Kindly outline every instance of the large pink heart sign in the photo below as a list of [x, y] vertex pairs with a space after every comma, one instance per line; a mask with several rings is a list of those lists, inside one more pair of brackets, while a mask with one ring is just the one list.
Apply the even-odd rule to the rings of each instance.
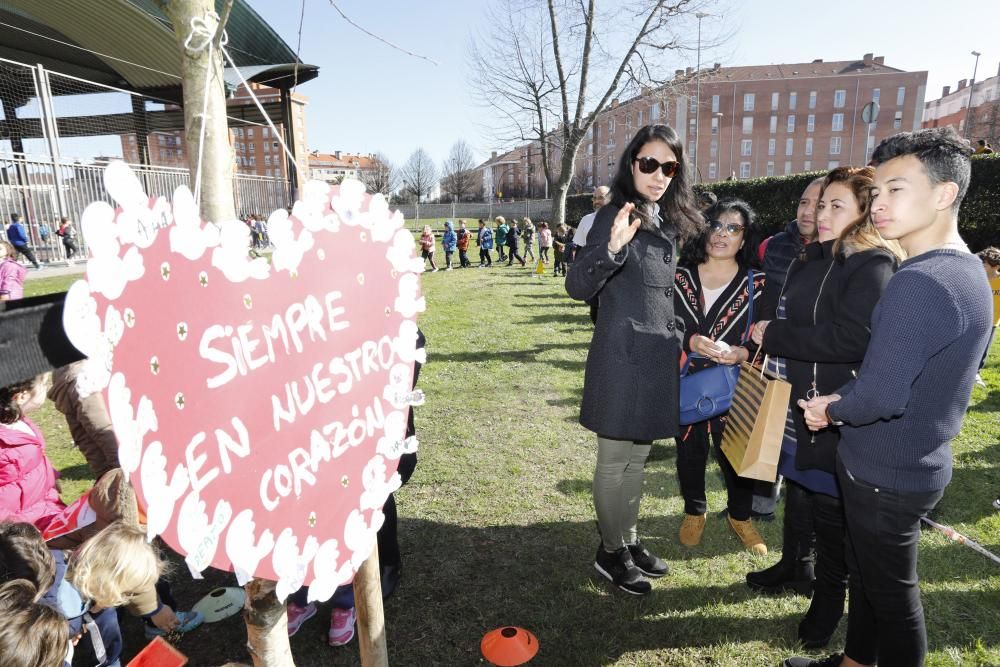
[[105, 185], [119, 207], [100, 202], [88, 206], [81, 224], [91, 252], [85, 280], [75, 283], [68, 293], [64, 321], [69, 337], [89, 358], [78, 385], [81, 393], [104, 391], [119, 443], [119, 458], [146, 513], [148, 537], [160, 535], [183, 556], [195, 576], [210, 565], [234, 571], [241, 584], [253, 576], [277, 581], [280, 600], [303, 584], [310, 584], [310, 599], [327, 600], [338, 585], [349, 581], [373, 548], [386, 496], [399, 487], [398, 458], [416, 447], [416, 441], [405, 437], [407, 410], [422, 397], [411, 389], [417, 337], [415, 315], [425, 308], [418, 279], [424, 264], [414, 256], [414, 242], [399, 213], [391, 213], [383, 196], [369, 196], [359, 182], [348, 179], [340, 187], [310, 181], [291, 212], [275, 211], [267, 221], [274, 252], [270, 259], [250, 255], [248, 226], [239, 221], [204, 223], [189, 190], [178, 187], [171, 202], [146, 196], [136, 176], [121, 162], [106, 168]]

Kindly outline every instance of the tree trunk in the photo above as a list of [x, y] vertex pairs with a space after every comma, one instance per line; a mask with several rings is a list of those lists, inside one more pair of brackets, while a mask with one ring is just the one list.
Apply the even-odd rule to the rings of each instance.
[[554, 228], [565, 222], [566, 210], [566, 198], [569, 187], [568, 183], [557, 182], [555, 186], [554, 190], [551, 194], [551, 216]]
[[250, 653], [255, 667], [294, 667], [294, 661], [289, 646], [286, 606], [277, 600], [275, 593], [276, 582], [253, 578], [245, 587], [247, 598], [249, 604], [243, 613], [247, 629], [247, 647]]
[[[192, 189], [197, 173], [201, 172], [201, 215], [206, 221], [218, 222], [235, 219], [233, 191], [233, 155], [229, 140], [223, 79], [223, 58], [215, 35], [220, 18], [215, 14], [215, 0], [161, 0], [160, 5], [172, 23], [177, 43], [182, 55], [182, 84], [188, 159], [192, 177]], [[249, 604], [244, 614], [247, 627], [248, 645], [255, 667], [294, 667], [287, 631], [286, 605], [277, 600], [274, 592], [276, 584], [270, 581], [254, 579], [245, 586]], [[209, 58], [208, 36], [192, 35], [189, 49], [184, 47], [191, 33], [192, 19], [203, 20], [214, 41]], [[227, 0], [223, 16], [228, 14], [233, 0]], [[204, 143], [200, 138], [202, 119], [205, 123]]]
[[552, 202], [551, 218], [555, 227], [566, 222], [565, 218], [566, 210], [566, 197], [574, 175], [576, 148], [566, 143], [561, 160], [561, 169], [558, 181], [553, 184], [553, 191], [551, 192]]
[[[182, 55], [183, 106], [186, 132], [186, 146], [193, 187], [197, 174], [201, 172], [201, 215], [205, 220], [216, 222], [235, 219], [233, 192], [233, 176], [234, 160], [229, 138], [226, 114], [227, 109], [223, 79], [223, 57], [216, 43], [209, 58], [209, 47], [196, 49], [206, 41], [196, 35], [191, 41], [192, 50], [184, 48], [191, 31], [191, 21], [196, 18], [204, 20], [209, 30], [214, 32], [218, 23], [214, 0], [169, 0], [160, 3], [174, 27], [175, 38]], [[207, 99], [207, 111], [204, 142], [199, 161], [199, 150], [202, 115]], [[211, 73], [206, 89], [206, 74], [210, 69]]]

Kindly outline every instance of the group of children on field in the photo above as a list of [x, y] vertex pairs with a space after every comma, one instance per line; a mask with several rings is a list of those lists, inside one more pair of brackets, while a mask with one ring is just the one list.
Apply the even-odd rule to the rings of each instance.
[[[479, 268], [489, 268], [494, 263], [490, 252], [496, 249], [498, 263], [506, 260], [509, 267], [516, 260], [524, 267], [528, 259], [546, 264], [550, 262], [550, 251], [552, 251], [553, 275], [564, 276], [566, 272], [566, 252], [572, 238], [572, 229], [566, 224], [559, 224], [553, 233], [547, 222], [540, 222], [536, 230], [535, 224], [527, 216], [519, 222], [514, 218], [509, 226], [503, 216], [496, 216], [494, 228], [490, 228], [484, 219], [478, 219], [478, 230], [475, 234], [467, 228], [464, 220], [459, 220], [459, 229], [455, 229], [452, 221], [446, 221], [441, 241], [446, 260], [445, 270], [452, 270], [453, 253], [457, 250], [459, 254], [459, 268], [471, 268], [472, 264], [468, 257], [468, 248], [474, 237], [479, 253]], [[434, 261], [435, 237], [431, 225], [424, 225], [420, 239], [421, 257], [430, 264], [431, 273], [439, 268]], [[534, 250], [536, 241], [538, 248], [537, 259]], [[524, 256], [519, 252], [523, 242]]]
[[[173, 612], [176, 605], [164, 580], [160, 580], [166, 566], [155, 546], [146, 540], [135, 498], [115, 460], [114, 465], [98, 464], [105, 468], [86, 498], [89, 521], [75, 521], [59, 496], [58, 475], [46, 455], [44, 436], [28, 415], [46, 401], [52, 376], [51, 372], [0, 388], [0, 607], [5, 623], [0, 633], [0, 658], [6, 667], [59, 667], [73, 664], [118, 667], [123, 646], [116, 608], [123, 607], [145, 619], [147, 639], [173, 631], [187, 632], [204, 621], [198, 612]], [[66, 416], [71, 431], [79, 428], [90, 408], [79, 402]]]

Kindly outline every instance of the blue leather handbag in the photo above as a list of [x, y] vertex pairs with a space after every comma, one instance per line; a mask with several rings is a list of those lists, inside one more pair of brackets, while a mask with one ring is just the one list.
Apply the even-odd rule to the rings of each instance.
[[[680, 400], [679, 425], [688, 425], [704, 421], [722, 414], [730, 409], [733, 395], [740, 372], [740, 365], [715, 365], [693, 373], [689, 372], [692, 358], [705, 358], [692, 352], [685, 362], [681, 370], [680, 383]], [[754, 296], [753, 275], [751, 270], [748, 274], [748, 294], [749, 300], [747, 325], [742, 340], [744, 344], [748, 338], [753, 320], [753, 300]]]

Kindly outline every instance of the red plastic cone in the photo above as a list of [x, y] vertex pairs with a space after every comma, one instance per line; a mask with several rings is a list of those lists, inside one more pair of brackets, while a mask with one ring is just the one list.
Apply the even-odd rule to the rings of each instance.
[[522, 628], [510, 626], [506, 626], [492, 631], [486, 634], [481, 641], [481, 651], [485, 659], [498, 667], [514, 667], [525, 664], [537, 654], [538, 648], [538, 640], [532, 633]]

